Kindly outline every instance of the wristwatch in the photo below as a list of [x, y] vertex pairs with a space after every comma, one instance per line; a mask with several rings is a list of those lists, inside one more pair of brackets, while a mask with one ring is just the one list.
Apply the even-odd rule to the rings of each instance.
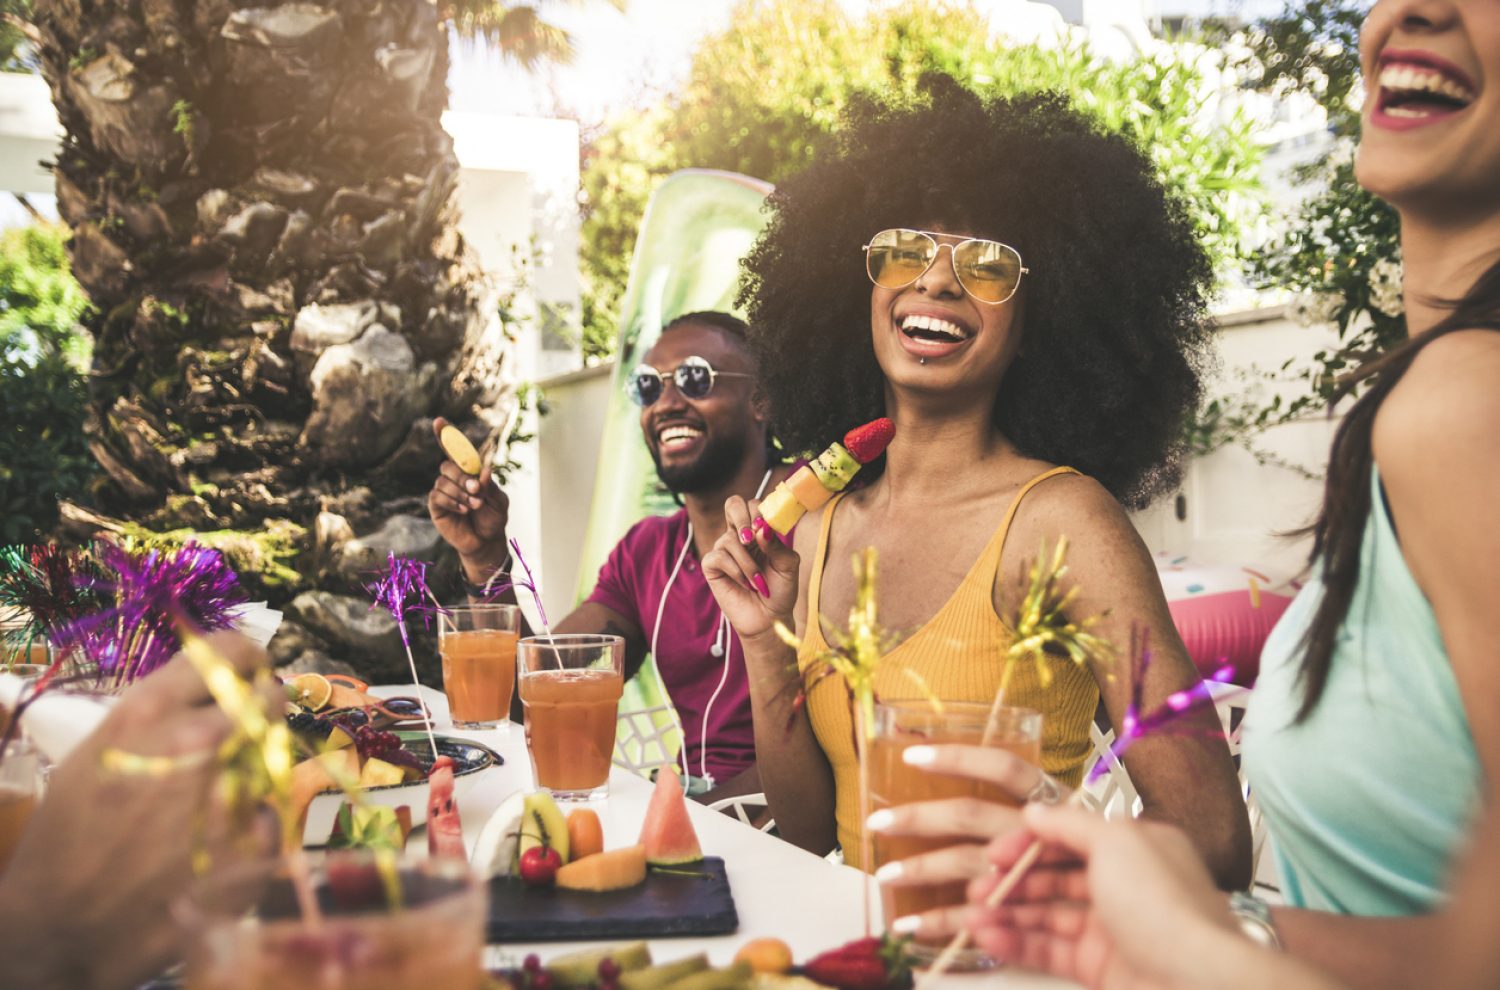
[[1275, 951], [1282, 951], [1283, 947], [1268, 904], [1252, 895], [1242, 892], [1234, 892], [1229, 895], [1229, 908], [1243, 932], [1252, 942]]

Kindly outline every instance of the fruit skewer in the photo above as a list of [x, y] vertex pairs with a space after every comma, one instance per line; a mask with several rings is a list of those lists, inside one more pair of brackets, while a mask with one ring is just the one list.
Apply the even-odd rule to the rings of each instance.
[[835, 441], [814, 460], [800, 467], [774, 489], [761, 503], [753, 527], [762, 532], [768, 528], [783, 536], [787, 535], [806, 512], [815, 511], [848, 485], [860, 468], [882, 454], [894, 435], [894, 423], [888, 418], [883, 417], [850, 430], [841, 443]]

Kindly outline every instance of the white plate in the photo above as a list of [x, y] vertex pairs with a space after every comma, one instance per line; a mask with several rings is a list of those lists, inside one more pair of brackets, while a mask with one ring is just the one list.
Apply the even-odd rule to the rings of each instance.
[[[503, 758], [491, 748], [471, 740], [439, 734], [436, 738], [439, 754], [453, 757], [455, 764], [455, 801], [459, 799], [485, 773], [503, 764]], [[405, 805], [411, 809], [411, 821], [414, 828], [425, 823], [429, 793], [428, 782], [423, 779], [406, 783], [379, 786], [365, 789], [366, 799], [372, 803], [394, 807]], [[326, 844], [339, 808], [346, 798], [339, 792], [325, 792], [315, 797], [309, 808], [304, 834], [304, 844], [319, 846]], [[426, 732], [401, 731], [395, 734], [402, 739], [402, 748], [416, 755], [426, 769], [431, 764], [431, 749]]]

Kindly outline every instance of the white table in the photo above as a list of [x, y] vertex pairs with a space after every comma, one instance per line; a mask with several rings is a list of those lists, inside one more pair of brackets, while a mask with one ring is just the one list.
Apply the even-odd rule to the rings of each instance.
[[[754, 937], [777, 937], [788, 943], [797, 961], [863, 936], [862, 893], [865, 875], [854, 868], [834, 864], [690, 800], [686, 805], [705, 854], [723, 857], [740, 920], [739, 931], [726, 936], [659, 939], [650, 942], [654, 960], [662, 962], [704, 951], [715, 965], [729, 964], [739, 947]], [[422, 696], [435, 717], [435, 731], [484, 743], [504, 757], [504, 766], [487, 772], [460, 796], [459, 807], [466, 841], [471, 845], [491, 813], [511, 794], [535, 786], [521, 726], [513, 724], [508, 731], [463, 731], [452, 728], [445, 695], [424, 686]], [[616, 767], [611, 773], [609, 799], [592, 805], [601, 817], [607, 849], [635, 843], [653, 786], [642, 777]], [[979, 986], [1037, 990], [1062, 990], [1076, 984], [1018, 971], [947, 976], [939, 984], [940, 990], [978, 990]], [[507, 960], [517, 963], [532, 951], [544, 958], [601, 943], [550, 942], [489, 947], [486, 964], [495, 967]], [[373, 687], [370, 693], [385, 696], [412, 694], [411, 685]], [[874, 923], [880, 925], [878, 891], [872, 888]]]

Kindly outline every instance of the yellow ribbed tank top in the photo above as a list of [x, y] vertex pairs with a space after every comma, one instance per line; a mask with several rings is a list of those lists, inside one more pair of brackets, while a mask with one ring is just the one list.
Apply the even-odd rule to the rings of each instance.
[[[937, 697], [945, 701], [990, 703], [998, 690], [1005, 652], [1014, 640], [1013, 631], [994, 611], [993, 594], [1007, 532], [1021, 499], [1039, 483], [1058, 475], [1079, 473], [1060, 466], [1031, 479], [1014, 497], [992, 538], [953, 595], [926, 624], [904, 639], [883, 659], [875, 677], [877, 697], [882, 700], [920, 700], [924, 697], [904, 670], [913, 670]], [[1090, 748], [1090, 728], [1100, 695], [1091, 671], [1068, 662], [1052, 662], [1052, 685], [1042, 690], [1034, 663], [1018, 664], [1009, 684], [1007, 704], [1035, 709], [1043, 714], [1042, 762], [1045, 770], [1072, 788], [1078, 786]], [[814, 683], [805, 702], [811, 726], [835, 774], [837, 833], [848, 864], [863, 868], [860, 855], [863, 824], [859, 812], [858, 772], [849, 695], [838, 678], [829, 676]], [[824, 513], [811, 572], [807, 605], [808, 624], [796, 660], [806, 684], [819, 656], [829, 650], [819, 624], [821, 584], [832, 520], [842, 494], [831, 500]]]

